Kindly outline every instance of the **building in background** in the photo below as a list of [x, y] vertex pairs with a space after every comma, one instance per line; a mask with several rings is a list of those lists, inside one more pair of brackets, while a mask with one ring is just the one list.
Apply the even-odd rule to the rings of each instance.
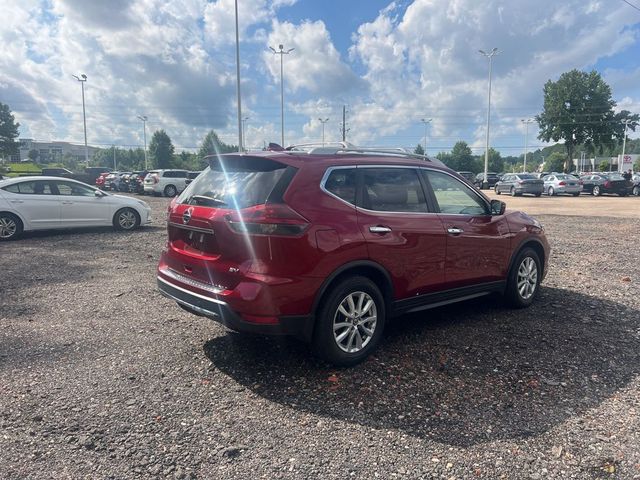
[[[11, 157], [11, 162], [19, 162], [30, 161], [29, 152], [33, 150], [38, 151], [38, 156], [36, 160], [39, 163], [57, 163], [62, 161], [66, 157], [70, 157], [79, 162], [83, 162], [85, 158], [85, 149], [84, 145], [70, 143], [61, 141], [43, 142], [36, 141], [32, 139], [21, 139], [18, 140], [19, 144], [19, 152]], [[90, 146], [88, 148], [89, 158], [91, 158], [98, 149]]]

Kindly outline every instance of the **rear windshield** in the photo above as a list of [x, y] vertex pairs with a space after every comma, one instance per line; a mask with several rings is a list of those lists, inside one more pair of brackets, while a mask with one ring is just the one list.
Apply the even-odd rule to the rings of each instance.
[[620, 174], [610, 174], [609, 177], [610, 180], [624, 180], [624, 177]]
[[178, 203], [205, 206], [216, 208], [245, 208], [266, 203], [274, 189], [287, 170], [287, 166], [272, 160], [256, 157], [220, 157], [211, 161], [209, 166], [184, 190], [178, 199]]
[[518, 177], [523, 180], [536, 179], [538, 179], [539, 178], [535, 176], [530, 174], [519, 174]]

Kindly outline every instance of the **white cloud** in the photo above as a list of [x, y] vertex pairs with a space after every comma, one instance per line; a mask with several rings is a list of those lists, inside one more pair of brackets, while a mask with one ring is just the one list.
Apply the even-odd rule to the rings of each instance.
[[[296, 49], [283, 58], [285, 65], [285, 87], [295, 92], [301, 88], [320, 96], [340, 93], [345, 96], [365, 87], [365, 83], [360, 80], [342, 60], [339, 53], [333, 44], [324, 22], [320, 21], [311, 22], [307, 21], [297, 25], [287, 22], [279, 22], [275, 19], [268, 37], [268, 45], [278, 50], [280, 44], [284, 45], [284, 50]], [[280, 83], [280, 56], [266, 50], [263, 54], [263, 61], [274, 82]]]

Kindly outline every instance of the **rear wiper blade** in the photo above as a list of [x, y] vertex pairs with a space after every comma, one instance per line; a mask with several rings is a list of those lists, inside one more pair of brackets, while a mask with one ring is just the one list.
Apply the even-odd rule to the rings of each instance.
[[215, 205], [226, 206], [227, 203], [220, 199], [203, 195], [194, 195], [189, 198], [189, 205], [194, 201], [198, 204], [211, 205]]

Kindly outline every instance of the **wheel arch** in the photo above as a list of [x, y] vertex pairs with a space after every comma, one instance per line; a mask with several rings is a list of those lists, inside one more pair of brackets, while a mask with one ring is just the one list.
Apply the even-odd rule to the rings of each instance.
[[29, 230], [28, 225], [29, 227], [28, 222], [26, 222], [24, 218], [18, 212], [4, 209], [0, 209], [0, 214], [9, 214], [14, 216], [18, 218], [22, 225], [23, 231]]
[[507, 272], [507, 279], [514, 266], [516, 260], [521, 251], [526, 248], [531, 248], [537, 253], [540, 260], [543, 272], [547, 271], [546, 270], [546, 263], [547, 259], [545, 256], [545, 250], [542, 244], [542, 242], [537, 239], [533, 238], [527, 238], [522, 241], [514, 250], [509, 262], [509, 266]]
[[388, 319], [394, 311], [392, 307], [394, 295], [391, 277], [384, 267], [375, 262], [368, 260], [361, 260], [347, 263], [337, 269], [328, 276], [322, 284], [317, 293], [314, 300], [311, 313], [314, 317], [322, 301], [329, 293], [332, 287], [345, 278], [359, 275], [368, 278], [375, 283], [382, 293], [385, 303], [385, 310]]

